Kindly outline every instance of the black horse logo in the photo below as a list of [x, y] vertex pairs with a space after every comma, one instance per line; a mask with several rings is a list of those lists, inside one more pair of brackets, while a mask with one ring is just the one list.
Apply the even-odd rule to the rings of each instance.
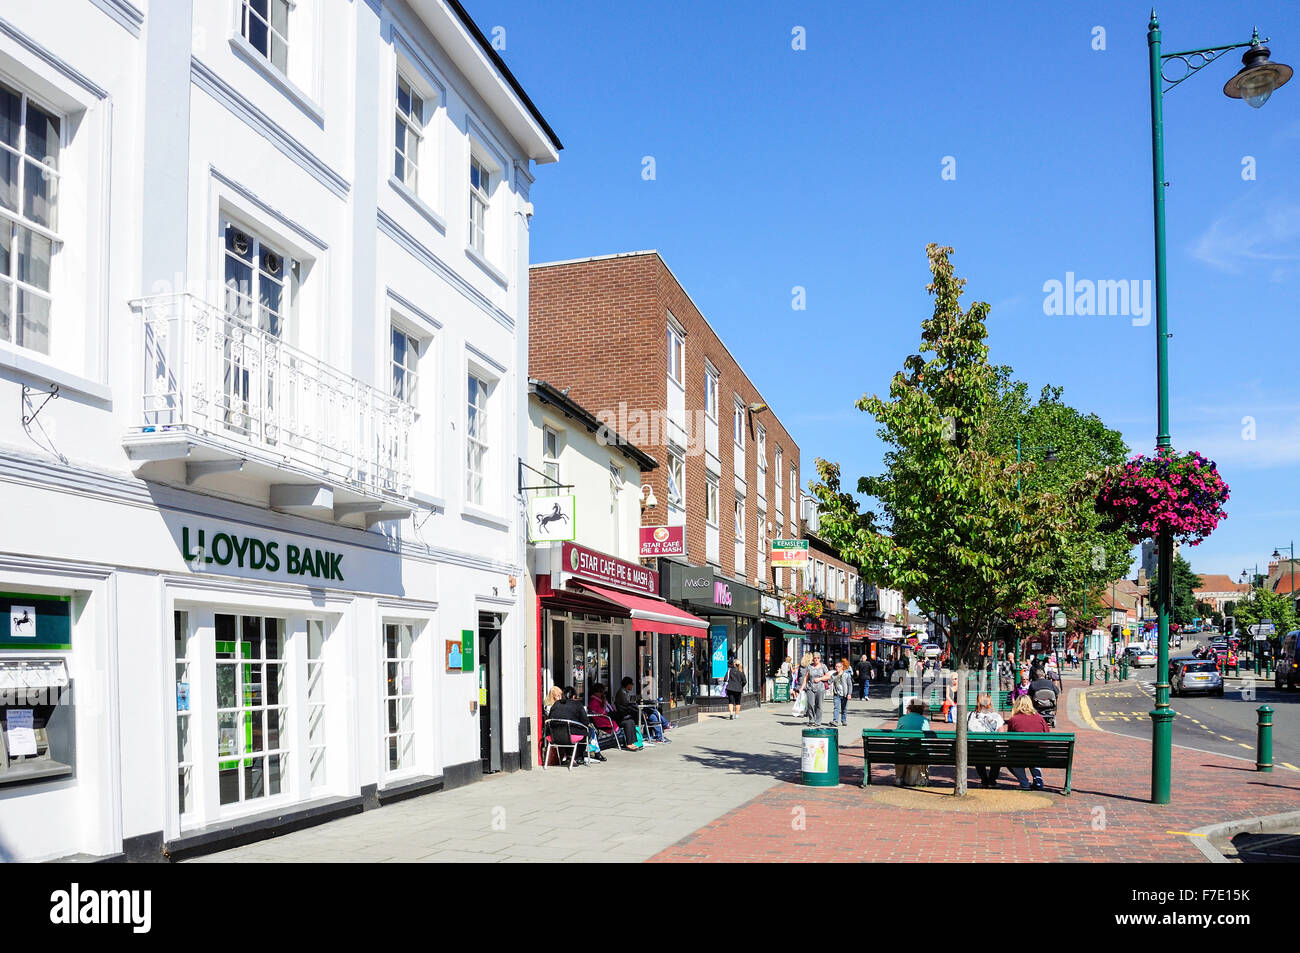
[[537, 513], [535, 517], [537, 524], [537, 531], [539, 535], [544, 535], [548, 534], [547, 526], [553, 522], [562, 521], [566, 526], [569, 521], [568, 515], [562, 512], [559, 504], [555, 503], [550, 514]]
[[21, 630], [26, 626], [34, 633], [34, 619], [30, 617], [27, 610], [23, 608], [21, 616], [11, 616], [13, 635], [18, 635], [23, 634]]

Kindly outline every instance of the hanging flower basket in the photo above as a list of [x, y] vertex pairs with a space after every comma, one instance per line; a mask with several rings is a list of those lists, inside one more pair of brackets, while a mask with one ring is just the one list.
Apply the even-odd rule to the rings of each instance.
[[809, 619], [820, 619], [824, 611], [824, 606], [820, 599], [803, 594], [789, 594], [784, 597], [783, 602], [792, 621], [803, 622]]
[[1194, 546], [1207, 538], [1226, 514], [1222, 506], [1229, 499], [1229, 488], [1218, 472], [1214, 462], [1195, 452], [1179, 455], [1170, 448], [1162, 448], [1152, 457], [1139, 455], [1106, 473], [1095, 505], [1109, 529], [1125, 531], [1132, 544], [1154, 537], [1167, 528], [1178, 542]]

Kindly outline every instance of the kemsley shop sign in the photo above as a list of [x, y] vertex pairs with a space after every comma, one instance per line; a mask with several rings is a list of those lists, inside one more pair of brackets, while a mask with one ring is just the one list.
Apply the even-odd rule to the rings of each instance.
[[188, 527], [181, 527], [182, 555], [188, 565], [197, 572], [211, 565], [271, 574], [286, 573], [290, 576], [340, 582], [344, 581], [342, 562], [343, 554], [305, 545], [266, 540], [233, 532], [214, 532]]

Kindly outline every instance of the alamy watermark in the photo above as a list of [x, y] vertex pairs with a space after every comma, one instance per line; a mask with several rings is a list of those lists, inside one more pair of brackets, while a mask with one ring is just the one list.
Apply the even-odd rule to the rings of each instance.
[[1044, 293], [1043, 312], [1049, 316], [1113, 316], [1130, 317], [1132, 326], [1141, 327], [1150, 323], [1153, 298], [1151, 279], [1108, 280], [1076, 279], [1074, 272], [1068, 271], [1064, 281], [1049, 279], [1041, 287]]

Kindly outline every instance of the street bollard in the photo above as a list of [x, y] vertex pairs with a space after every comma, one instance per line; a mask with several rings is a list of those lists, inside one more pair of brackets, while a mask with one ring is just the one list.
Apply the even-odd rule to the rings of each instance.
[[1273, 710], [1270, 706], [1264, 705], [1257, 708], [1258, 729], [1256, 769], [1260, 772], [1272, 772], [1273, 768], [1272, 755], [1272, 722]]
[[1260, 659], [1257, 653], [1253, 653], [1254, 669], [1257, 676], [1261, 674], [1261, 666]]
[[1095, 666], [1089, 667], [1088, 676], [1088, 682], [1090, 686], [1094, 684]]
[[1106, 666], [1103, 671], [1104, 673], [1104, 680], [1107, 685], [1110, 679], [1110, 667]]

